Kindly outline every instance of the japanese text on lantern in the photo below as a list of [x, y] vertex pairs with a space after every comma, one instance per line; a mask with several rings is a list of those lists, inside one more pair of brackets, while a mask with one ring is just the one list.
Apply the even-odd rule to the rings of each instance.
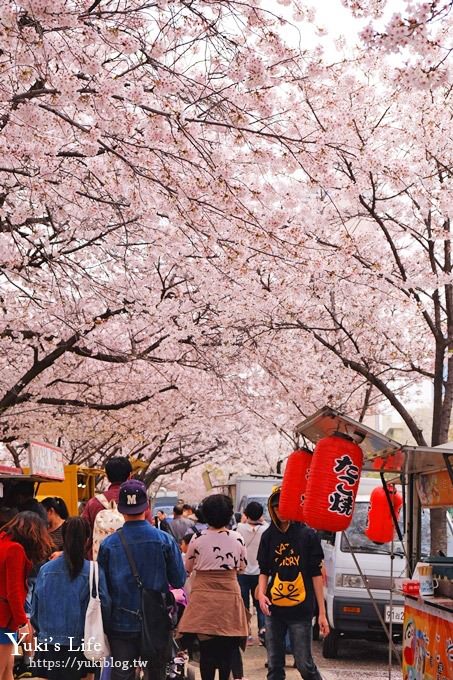
[[335, 489], [329, 496], [329, 508], [331, 511], [341, 515], [351, 516], [353, 511], [354, 501], [354, 488], [358, 482], [360, 475], [360, 471], [358, 466], [354, 464], [351, 458], [347, 454], [335, 459], [333, 469], [337, 476], [337, 483]]

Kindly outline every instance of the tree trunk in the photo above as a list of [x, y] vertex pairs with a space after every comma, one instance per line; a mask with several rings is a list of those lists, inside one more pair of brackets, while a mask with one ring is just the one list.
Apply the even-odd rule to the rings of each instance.
[[[451, 284], [446, 284], [445, 289], [445, 305], [447, 317], [446, 321], [447, 327], [446, 339], [436, 338], [435, 376], [434, 385], [433, 426], [432, 435], [432, 447], [448, 442], [453, 400], [453, 289]], [[431, 554], [436, 555], [441, 551], [447, 555], [447, 533], [446, 510], [442, 508], [435, 508], [430, 510], [431, 546]], [[447, 238], [444, 246], [445, 264], [444, 268], [445, 272], [451, 274], [452, 267], [451, 256], [451, 244]], [[443, 227], [449, 232], [450, 224], [448, 220]], [[448, 360], [445, 364], [446, 349], [448, 353]], [[438, 296], [434, 299], [434, 303], [439, 302]]]
[[436, 338], [435, 360], [433, 390], [434, 390], [433, 399], [433, 416], [431, 440], [431, 445], [436, 447], [440, 442], [440, 435], [443, 404], [443, 380], [444, 358], [445, 347], [443, 337]]
[[431, 547], [431, 555], [439, 555], [440, 550], [445, 555], [447, 555], [447, 535], [446, 514], [446, 510], [443, 508], [431, 508], [430, 511]]
[[[446, 510], [442, 508], [431, 508], [430, 513], [430, 525], [431, 537], [430, 541], [431, 549], [431, 555], [438, 555], [440, 550], [447, 555], [447, 533]], [[432, 446], [436, 446], [448, 440], [448, 426], [445, 434], [445, 424], [447, 421], [449, 426], [450, 419], [449, 414], [444, 414], [445, 406], [444, 402], [440, 413], [433, 412], [433, 433], [434, 431], [434, 419], [436, 419], [438, 426], [436, 433], [436, 437], [433, 436]], [[444, 434], [442, 442], [440, 437], [441, 430]], [[441, 428], [442, 421], [444, 421], [444, 426]]]

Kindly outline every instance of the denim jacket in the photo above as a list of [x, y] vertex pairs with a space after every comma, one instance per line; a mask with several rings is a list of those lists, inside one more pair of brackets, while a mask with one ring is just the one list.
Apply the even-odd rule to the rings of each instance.
[[[121, 530], [129, 546], [142, 582], [145, 588], [167, 593], [170, 587], [179, 588], [185, 584], [186, 575], [179, 547], [170, 535], [152, 526], [145, 520], [127, 521]], [[133, 574], [118, 531], [102, 540], [98, 556], [98, 562], [105, 572], [108, 590], [112, 599], [112, 611], [110, 632], [119, 632], [138, 633], [140, 629], [139, 611], [140, 607], [140, 595], [139, 588]]]
[[[89, 580], [90, 562], [85, 560], [82, 570], [75, 579], [71, 579], [64, 555], [41, 566], [37, 579], [32, 600], [31, 622], [38, 632], [38, 641], [52, 645], [58, 644], [67, 646], [71, 643], [73, 647], [80, 644], [84, 635], [85, 617], [89, 599]], [[99, 572], [99, 594], [101, 602], [104, 627], [108, 627], [111, 603], [107, 589], [105, 575], [100, 567]]]

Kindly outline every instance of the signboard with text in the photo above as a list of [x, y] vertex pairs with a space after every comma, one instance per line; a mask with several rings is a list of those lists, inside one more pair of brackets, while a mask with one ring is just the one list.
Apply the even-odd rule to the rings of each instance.
[[438, 610], [425, 604], [422, 600], [414, 600], [409, 603], [406, 599], [405, 607], [402, 658], [403, 680], [451, 680], [453, 676], [453, 643], [452, 639], [453, 621], [453, 616], [452, 612]]
[[31, 441], [29, 448], [29, 460], [30, 474], [57, 480], [64, 480], [65, 476], [64, 469], [63, 450], [46, 443], [41, 442]]
[[417, 482], [417, 489], [420, 500], [423, 506], [428, 508], [439, 507], [449, 507], [453, 505], [453, 485], [451, 481], [447, 470], [435, 472], [431, 472], [419, 475]]

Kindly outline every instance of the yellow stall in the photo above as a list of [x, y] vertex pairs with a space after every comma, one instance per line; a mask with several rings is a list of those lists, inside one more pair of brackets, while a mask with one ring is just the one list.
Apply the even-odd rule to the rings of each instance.
[[94, 496], [97, 483], [104, 474], [102, 469], [86, 467], [74, 464], [64, 466], [64, 481], [46, 481], [39, 484], [36, 495], [37, 499], [41, 501], [48, 496], [57, 496], [61, 498], [65, 501], [70, 515], [79, 515], [80, 506]]

